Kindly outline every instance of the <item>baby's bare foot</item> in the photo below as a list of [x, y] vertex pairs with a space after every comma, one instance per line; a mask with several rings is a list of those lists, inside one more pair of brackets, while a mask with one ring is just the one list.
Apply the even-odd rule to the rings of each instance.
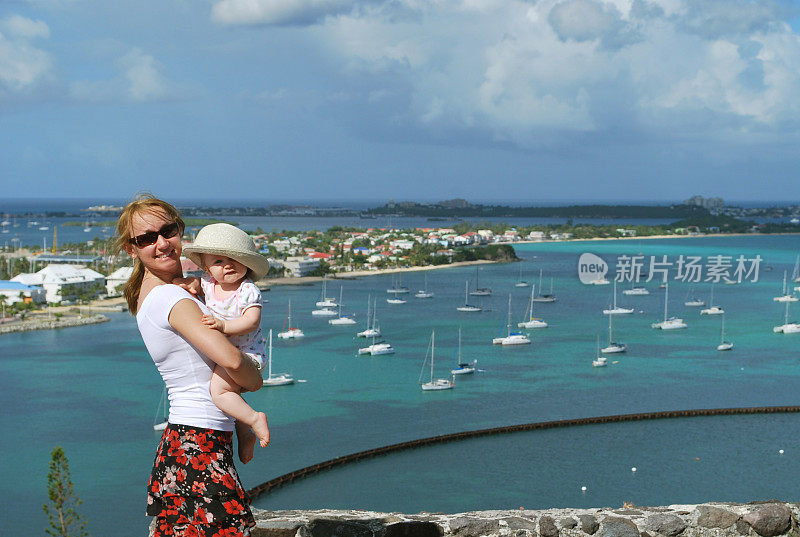
[[270, 441], [270, 435], [268, 427], [266, 415], [262, 412], [257, 412], [255, 421], [252, 428], [258, 438], [259, 438], [261, 447], [266, 447]]
[[256, 436], [250, 428], [246, 426], [237, 429], [238, 445], [238, 453], [240, 461], [244, 464], [246, 464], [252, 460], [254, 455], [254, 449], [256, 440]]

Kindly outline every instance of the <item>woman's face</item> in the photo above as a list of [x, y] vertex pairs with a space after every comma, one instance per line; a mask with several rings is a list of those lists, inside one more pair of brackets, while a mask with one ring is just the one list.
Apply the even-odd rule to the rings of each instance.
[[[138, 258], [148, 270], [166, 280], [170, 280], [174, 277], [182, 275], [180, 260], [181, 248], [181, 234], [168, 226], [175, 223], [173, 219], [157, 206], [134, 214], [131, 219], [131, 237], [140, 237], [147, 233], [155, 234], [157, 238], [154, 243], [147, 245], [141, 243], [150, 241], [139, 241], [140, 245], [129, 243], [128, 252], [132, 258]], [[172, 237], [164, 237], [170, 235], [174, 233]]]

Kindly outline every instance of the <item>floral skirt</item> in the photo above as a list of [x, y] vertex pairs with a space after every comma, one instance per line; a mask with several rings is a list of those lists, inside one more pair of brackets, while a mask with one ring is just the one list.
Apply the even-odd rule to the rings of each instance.
[[250, 500], [243, 489], [234, 465], [232, 445], [232, 432], [214, 430], [182, 425], [169, 424], [165, 429], [159, 445], [148, 485], [147, 515], [156, 517], [153, 537], [171, 536], [176, 537], [248, 537], [255, 522], [249, 507]]

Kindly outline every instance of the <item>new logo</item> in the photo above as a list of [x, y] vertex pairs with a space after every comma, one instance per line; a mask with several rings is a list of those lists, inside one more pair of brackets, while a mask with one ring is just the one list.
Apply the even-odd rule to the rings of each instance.
[[608, 265], [603, 259], [596, 255], [591, 253], [583, 253], [580, 257], [578, 263], [578, 273], [580, 281], [584, 284], [589, 284], [604, 277], [608, 271]]

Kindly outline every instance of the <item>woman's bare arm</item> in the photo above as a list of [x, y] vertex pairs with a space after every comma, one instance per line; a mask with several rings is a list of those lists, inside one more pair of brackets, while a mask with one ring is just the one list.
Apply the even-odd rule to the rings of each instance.
[[262, 380], [261, 375], [249, 359], [228, 341], [227, 337], [217, 330], [210, 330], [201, 322], [202, 312], [195, 302], [189, 299], [184, 299], [177, 302], [170, 312], [168, 320], [171, 326], [203, 354], [207, 356], [219, 366], [224, 367], [234, 381], [243, 388], [249, 391], [256, 391], [262, 387]]

